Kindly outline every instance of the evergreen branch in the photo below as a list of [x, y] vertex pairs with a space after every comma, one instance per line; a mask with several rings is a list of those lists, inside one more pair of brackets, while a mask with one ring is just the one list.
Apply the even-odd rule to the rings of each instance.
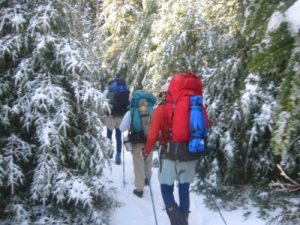
[[[251, 68], [253, 72], [254, 71], [258, 70], [269, 61], [273, 61], [279, 54], [281, 52], [286, 49], [288, 49], [293, 46], [293, 44], [292, 42], [288, 42], [288, 43], [284, 45], [280, 45], [282, 46], [276, 50], [272, 52], [272, 51], [265, 53], [260, 53], [260, 55], [264, 55], [263, 59], [260, 58], [258, 64], [257, 62], [256, 67], [254, 64]], [[279, 56], [278, 58], [280, 58]]]
[[288, 146], [288, 149], [292, 149], [291, 148], [296, 142], [300, 140], [300, 136], [297, 137], [293, 140], [291, 142]]

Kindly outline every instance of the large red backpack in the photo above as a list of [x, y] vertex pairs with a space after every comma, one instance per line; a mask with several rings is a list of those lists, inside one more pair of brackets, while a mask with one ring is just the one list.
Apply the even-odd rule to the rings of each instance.
[[171, 140], [174, 142], [182, 143], [190, 141], [190, 97], [197, 95], [202, 95], [202, 80], [195, 73], [190, 72], [186, 73], [179, 73], [174, 75], [171, 80], [169, 86], [166, 106], [168, 114], [169, 121], [171, 121], [170, 127], [171, 135]]

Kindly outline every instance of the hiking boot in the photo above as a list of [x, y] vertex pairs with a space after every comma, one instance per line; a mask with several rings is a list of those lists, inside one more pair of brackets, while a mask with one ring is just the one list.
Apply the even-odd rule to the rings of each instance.
[[116, 153], [115, 162], [118, 166], [119, 165], [121, 164], [121, 154], [120, 153]]
[[143, 191], [139, 191], [136, 189], [134, 189], [133, 191], [133, 195], [134, 193], [137, 197], [142, 198], [143, 196]]
[[145, 178], [145, 186], [149, 186], [149, 182], [148, 178]]
[[179, 210], [179, 209], [176, 203], [173, 203], [173, 204], [166, 206], [166, 208], [167, 214], [170, 220], [171, 224], [172, 225], [188, 225], [187, 215]]

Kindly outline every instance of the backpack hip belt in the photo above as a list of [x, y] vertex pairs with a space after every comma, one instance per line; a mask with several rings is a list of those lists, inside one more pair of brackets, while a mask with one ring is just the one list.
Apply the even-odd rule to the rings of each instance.
[[160, 158], [163, 159], [168, 159], [174, 161], [190, 161], [197, 160], [204, 154], [200, 153], [193, 153], [189, 152], [188, 147], [188, 142], [180, 143], [171, 141], [166, 144], [161, 146], [160, 154]]

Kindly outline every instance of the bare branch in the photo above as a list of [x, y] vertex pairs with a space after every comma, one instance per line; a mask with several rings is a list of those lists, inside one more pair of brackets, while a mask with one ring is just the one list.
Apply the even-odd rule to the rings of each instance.
[[291, 191], [295, 191], [300, 190], [300, 184], [289, 177], [285, 172], [282, 167], [278, 164], [277, 163], [277, 167], [280, 171], [280, 175], [284, 177], [284, 178], [289, 181], [285, 183], [279, 182], [271, 181], [270, 186], [273, 187], [281, 189], [279, 190]]

